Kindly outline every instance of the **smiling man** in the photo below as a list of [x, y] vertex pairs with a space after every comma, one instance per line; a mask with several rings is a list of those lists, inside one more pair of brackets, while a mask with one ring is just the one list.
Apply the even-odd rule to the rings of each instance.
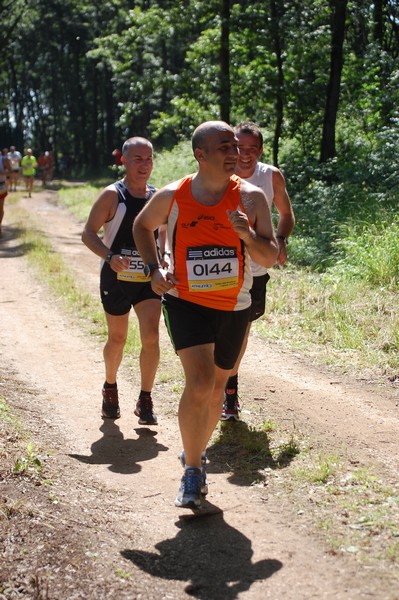
[[[284, 177], [277, 167], [258, 161], [263, 153], [263, 136], [259, 127], [253, 123], [248, 121], [239, 123], [234, 129], [238, 144], [239, 156], [235, 172], [243, 179], [259, 187], [264, 191], [270, 211], [274, 205], [278, 215], [277, 231], [276, 235], [279, 251], [277, 262], [280, 266], [284, 265], [287, 259], [287, 248], [288, 238], [294, 228], [295, 222], [294, 215], [290, 199], [287, 192]], [[270, 277], [265, 266], [258, 264], [255, 260], [251, 260], [251, 265], [253, 276], [253, 284], [251, 290], [252, 301], [249, 322], [240, 352], [233, 370], [227, 382], [221, 420], [228, 421], [239, 421], [240, 406], [238, 396], [238, 375], [239, 367], [247, 346], [251, 323], [259, 318], [265, 313], [266, 301], [266, 286]]]
[[[139, 419], [139, 424], [148, 425], [157, 425], [157, 418], [153, 411], [151, 392], [159, 361], [159, 322], [161, 310], [160, 296], [152, 290], [149, 277], [144, 275], [142, 262], [134, 240], [132, 230], [134, 219], [155, 192], [155, 188], [147, 183], [153, 169], [153, 146], [146, 138], [132, 137], [125, 142], [122, 149], [122, 162], [126, 170], [125, 178], [110, 185], [102, 191], [93, 205], [82, 235], [82, 240], [88, 248], [101, 258], [100, 291], [107, 322], [108, 336], [103, 352], [105, 367], [105, 380], [102, 391], [102, 417], [114, 419], [119, 418], [120, 412], [117, 382], [117, 374], [123, 355], [123, 350], [127, 337], [130, 310], [133, 306], [139, 322], [141, 344], [140, 361], [141, 390], [134, 412]], [[103, 227], [104, 235], [100, 237], [99, 232]], [[153, 235], [154, 243], [157, 235]]]
[[[232, 128], [221, 120], [202, 123], [193, 133], [192, 148], [198, 164], [198, 171], [159, 190], [138, 215], [134, 224], [134, 235], [138, 249], [146, 265], [145, 272], [151, 275], [152, 288], [156, 294], [163, 294], [163, 311], [171, 340], [182, 364], [185, 376], [185, 387], [180, 401], [178, 417], [183, 447], [181, 459], [185, 469], [175, 504], [180, 507], [197, 508], [201, 506], [201, 495], [207, 492], [205, 448], [220, 416], [225, 384], [238, 356], [248, 323], [252, 280], [249, 261], [250, 257], [266, 267], [272, 267], [277, 257], [277, 244], [274, 235], [270, 212], [264, 192], [234, 175], [238, 157], [237, 139]], [[153, 232], [164, 223], [167, 228], [168, 245], [171, 252], [169, 272], [162, 271], [159, 264]]]

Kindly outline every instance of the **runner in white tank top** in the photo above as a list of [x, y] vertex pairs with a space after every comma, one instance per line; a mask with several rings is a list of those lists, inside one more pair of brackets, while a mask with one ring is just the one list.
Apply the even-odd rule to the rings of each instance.
[[[295, 221], [292, 206], [286, 188], [284, 177], [278, 168], [258, 161], [263, 152], [263, 138], [260, 128], [252, 122], [242, 122], [233, 129], [238, 139], [239, 158], [235, 172], [243, 179], [262, 189], [266, 196], [270, 209], [274, 206], [278, 214], [277, 231], [276, 235], [279, 246], [279, 252], [277, 263], [281, 266], [287, 261], [287, 240], [294, 227]], [[240, 364], [246, 349], [251, 322], [261, 317], [265, 313], [266, 291], [266, 286], [269, 276], [266, 268], [251, 261], [252, 272], [254, 277], [251, 292], [252, 302], [250, 319], [239, 357], [226, 385], [224, 406], [222, 411], [221, 420], [238, 420], [240, 408], [238, 398], [238, 372]]]

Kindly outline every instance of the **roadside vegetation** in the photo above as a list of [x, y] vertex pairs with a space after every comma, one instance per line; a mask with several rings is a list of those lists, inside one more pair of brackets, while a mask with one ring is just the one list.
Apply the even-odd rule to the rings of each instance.
[[[0, 440], [1, 478], [2, 482], [8, 482], [15, 481], [17, 485], [22, 482], [27, 486], [31, 483], [34, 488], [44, 485], [51, 489], [52, 482], [47, 477], [46, 461], [49, 457], [49, 453], [41, 449], [34, 443], [30, 434], [16, 416], [5, 398], [0, 394]], [[4, 496], [0, 500], [0, 523], [27, 510], [28, 503], [21, 500], [9, 500]]]
[[265, 497], [270, 493], [279, 494], [292, 504], [299, 522], [312, 523], [312, 527], [323, 540], [331, 554], [350, 554], [362, 563], [371, 565], [375, 561], [396, 567], [399, 560], [399, 484], [395, 481], [389, 481], [372, 466], [365, 467], [350, 461], [339, 453], [329, 454], [317, 447], [313, 441], [296, 430], [292, 431], [284, 430], [279, 424], [268, 421], [249, 425], [242, 421], [234, 424], [222, 423], [208, 452], [210, 457], [214, 451], [219, 461], [225, 462], [233, 473], [235, 482], [262, 489]]

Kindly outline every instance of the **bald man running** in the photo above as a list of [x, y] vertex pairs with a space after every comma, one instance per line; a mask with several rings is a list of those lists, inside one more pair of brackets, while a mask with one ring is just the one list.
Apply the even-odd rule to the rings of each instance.
[[[266, 267], [271, 267], [277, 259], [278, 248], [273, 229], [270, 212], [264, 192], [234, 175], [238, 156], [237, 139], [232, 128], [221, 120], [202, 123], [195, 131], [192, 140], [193, 153], [198, 163], [198, 171], [159, 190], [139, 214], [134, 223], [134, 236], [155, 293], [163, 295], [163, 310], [170, 337], [182, 364], [185, 376], [185, 387], [180, 401], [178, 418], [183, 446], [182, 461], [185, 469], [175, 504], [180, 507], [197, 508], [201, 506], [202, 493], [207, 492], [205, 449], [220, 416], [223, 403], [225, 384], [237, 358], [247, 328], [251, 303], [250, 290], [252, 283], [250, 257]], [[153, 233], [160, 225], [166, 225], [168, 242], [171, 253], [169, 271], [165, 272], [160, 268]]]

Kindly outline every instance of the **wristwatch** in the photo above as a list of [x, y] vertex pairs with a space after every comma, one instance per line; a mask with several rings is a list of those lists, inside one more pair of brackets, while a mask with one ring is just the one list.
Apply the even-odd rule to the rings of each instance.
[[154, 270], [162, 268], [161, 267], [161, 265], [157, 263], [149, 263], [144, 266], [143, 270], [146, 277], [149, 277]]
[[106, 261], [109, 265], [114, 254], [111, 250], [107, 255], [105, 259], [105, 263]]

